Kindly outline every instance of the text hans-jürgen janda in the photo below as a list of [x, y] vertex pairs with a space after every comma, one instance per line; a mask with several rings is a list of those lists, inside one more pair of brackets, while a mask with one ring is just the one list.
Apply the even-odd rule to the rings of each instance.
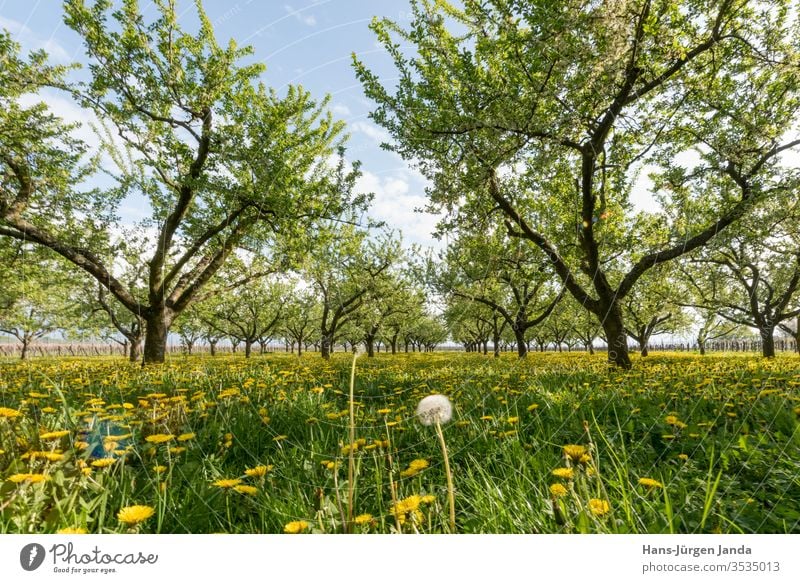
[[752, 554], [752, 549], [744, 545], [734, 546], [725, 546], [721, 545], [715, 546], [696, 547], [680, 544], [670, 547], [663, 547], [648, 545], [643, 545], [642, 554], [650, 555], [689, 556], [698, 557], [704, 555], [716, 556], [733, 555], [748, 555]]

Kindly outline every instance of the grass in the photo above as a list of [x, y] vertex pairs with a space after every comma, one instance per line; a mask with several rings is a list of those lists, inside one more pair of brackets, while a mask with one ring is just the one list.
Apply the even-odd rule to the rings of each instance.
[[[449, 396], [455, 408], [454, 420], [443, 427], [454, 477], [457, 531], [464, 533], [541, 533], [800, 532], [800, 390], [800, 359], [787, 356], [766, 360], [740, 355], [655, 355], [636, 361], [632, 372], [609, 369], [599, 354], [531, 354], [526, 361], [453, 353], [358, 358], [353, 403], [355, 449], [350, 450], [350, 355], [338, 354], [328, 363], [312, 353], [302, 358], [279, 354], [253, 358], [196, 356], [175, 358], [163, 367], [143, 370], [120, 359], [89, 358], [0, 363], [0, 429], [0, 532], [46, 533], [69, 527], [94, 532], [283, 532], [291, 522], [302, 532], [344, 532], [349, 521], [351, 532], [450, 532], [446, 477], [437, 439], [413, 417], [419, 399], [434, 392]], [[121, 507], [151, 505], [155, 515], [134, 526], [116, 520]], [[566, 460], [563, 445], [584, 445], [588, 456], [583, 462]], [[573, 479], [556, 478], [553, 469], [571, 466]], [[241, 488], [214, 486], [219, 479], [239, 479]], [[247, 476], [247, 468], [269, 467], [263, 476]], [[639, 478], [652, 478], [664, 487], [640, 486]], [[42, 439], [42, 433], [66, 430], [64, 437]], [[43, 475], [42, 481], [19, 480], [19, 474]], [[147, 442], [148, 436], [171, 435], [164, 443]], [[109, 467], [94, 467], [92, 463], [108, 458], [116, 460]], [[551, 484], [564, 485], [563, 496], [551, 493]], [[428, 467], [412, 470], [413, 460], [424, 460]]]

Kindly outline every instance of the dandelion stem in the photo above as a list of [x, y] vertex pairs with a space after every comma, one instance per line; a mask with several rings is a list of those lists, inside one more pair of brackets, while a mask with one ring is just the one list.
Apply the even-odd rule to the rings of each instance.
[[358, 354], [354, 353], [352, 362], [350, 379], [349, 394], [349, 435], [348, 470], [348, 497], [346, 531], [349, 533], [353, 515], [354, 489], [355, 470], [354, 463], [355, 429], [355, 416], [354, 393], [355, 371]]
[[452, 533], [456, 533], [455, 520], [455, 512], [454, 491], [448, 453], [446, 444], [438, 415], [435, 418], [435, 426], [442, 450], [445, 467], [447, 482], [448, 495], [450, 515], [450, 529]]
[[398, 501], [395, 483], [393, 477], [394, 467], [391, 452], [391, 448], [393, 443], [388, 424], [384, 417], [384, 422], [386, 429], [386, 434], [388, 445], [386, 448], [387, 454], [389, 482], [390, 482], [390, 489], [393, 507], [393, 513], [398, 533], [402, 533], [401, 525], [399, 519], [399, 514], [397, 511], [398, 505]]

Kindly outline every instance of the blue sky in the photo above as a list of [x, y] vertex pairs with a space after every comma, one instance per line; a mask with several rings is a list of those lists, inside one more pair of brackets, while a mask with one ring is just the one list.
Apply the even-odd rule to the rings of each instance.
[[[358, 188], [376, 193], [371, 216], [403, 231], [405, 243], [434, 244], [430, 234], [436, 222], [436, 217], [413, 212], [425, 204], [424, 179], [397, 156], [380, 149], [379, 144], [388, 139], [386, 133], [367, 118], [372, 105], [365, 97], [351, 67], [351, 53], [355, 52], [389, 83], [395, 74], [390, 61], [367, 26], [374, 15], [385, 16], [400, 22], [408, 21], [408, 3], [404, 0], [243, 0], [237, 1], [205, 0], [203, 4], [221, 44], [234, 37], [239, 45], [253, 45], [256, 59], [266, 64], [265, 83], [280, 90], [291, 84], [301, 84], [319, 98], [331, 94], [330, 106], [336, 116], [346, 121], [351, 138], [348, 144], [348, 159], [361, 159], [364, 173]], [[8, 29], [25, 50], [45, 48], [55, 62], [81, 62], [84, 58], [80, 38], [63, 24], [61, 2], [57, 0], [0, 0], [0, 26]], [[45, 98], [56, 113], [71, 121], [81, 119], [81, 111], [62, 95], [47, 93]], [[193, 0], [177, 0], [182, 23], [191, 29], [197, 20]], [[129, 200], [122, 210], [124, 217], [134, 221], [147, 211]], [[154, 14], [155, 8], [151, 0], [139, 0], [144, 14]], [[93, 138], [91, 130], [87, 126], [80, 132], [87, 141]]]

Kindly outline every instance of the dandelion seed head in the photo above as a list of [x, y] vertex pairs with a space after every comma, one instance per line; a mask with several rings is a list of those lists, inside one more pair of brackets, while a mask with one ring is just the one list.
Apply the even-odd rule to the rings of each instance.
[[446, 423], [452, 419], [452, 406], [449, 400], [445, 395], [429, 395], [419, 402], [416, 412], [417, 416], [422, 424], [426, 426], [432, 425], [438, 420], [439, 423]]

